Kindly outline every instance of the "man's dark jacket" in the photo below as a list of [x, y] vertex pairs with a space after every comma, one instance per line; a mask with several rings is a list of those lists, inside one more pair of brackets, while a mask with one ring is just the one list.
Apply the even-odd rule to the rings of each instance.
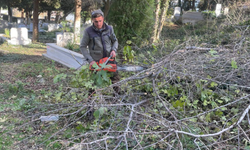
[[100, 30], [99, 30], [93, 25], [89, 27], [84, 30], [83, 37], [81, 41], [80, 48], [81, 51], [84, 56], [89, 63], [93, 61], [99, 61], [101, 58], [108, 57], [110, 53], [112, 50], [116, 51], [118, 47], [118, 41], [114, 33], [113, 27], [104, 23], [104, 28]]

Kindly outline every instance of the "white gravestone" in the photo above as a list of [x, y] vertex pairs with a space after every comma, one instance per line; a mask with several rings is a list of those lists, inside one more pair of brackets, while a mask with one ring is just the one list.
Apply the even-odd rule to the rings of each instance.
[[229, 8], [227, 6], [224, 10], [224, 15], [227, 15], [229, 12]]
[[74, 41], [74, 34], [70, 32], [56, 32], [56, 42], [58, 46], [63, 47], [67, 45], [69, 43], [73, 43]]
[[221, 9], [222, 5], [220, 4], [216, 4], [216, 8], [215, 13], [216, 13], [216, 17], [219, 17], [221, 14]]
[[181, 7], [175, 7], [174, 14], [174, 16], [175, 20], [179, 20], [181, 12]]
[[28, 29], [24, 27], [20, 28], [11, 28], [10, 33], [10, 38], [12, 39], [8, 40], [9, 45], [10, 44], [15, 45], [27, 45], [31, 43], [31, 39], [28, 38]]
[[25, 23], [23, 22], [25, 21], [21, 18], [17, 18], [17, 24]]

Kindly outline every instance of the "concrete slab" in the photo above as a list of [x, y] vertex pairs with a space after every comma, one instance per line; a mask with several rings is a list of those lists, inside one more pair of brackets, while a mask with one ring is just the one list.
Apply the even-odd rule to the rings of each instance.
[[45, 56], [47, 58], [51, 59], [66, 66], [70, 68], [79, 69], [82, 65], [86, 65], [88, 63], [84, 57], [83, 56], [83, 55], [67, 49], [56, 45], [56, 43], [46, 43], [47, 47], [47, 53], [42, 55]]
[[182, 16], [182, 23], [186, 23], [191, 22], [189, 23], [195, 24], [196, 22], [204, 20], [203, 16], [201, 12], [185, 12]]

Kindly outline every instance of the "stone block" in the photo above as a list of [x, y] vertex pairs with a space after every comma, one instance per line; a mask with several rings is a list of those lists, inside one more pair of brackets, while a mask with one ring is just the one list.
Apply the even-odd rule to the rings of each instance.
[[47, 43], [47, 53], [42, 55], [45, 56], [47, 58], [54, 60], [57, 62], [62, 64], [70, 68], [79, 69], [82, 65], [86, 65], [88, 63], [84, 57], [83, 56], [83, 55], [59, 46], [58, 46], [54, 43]]

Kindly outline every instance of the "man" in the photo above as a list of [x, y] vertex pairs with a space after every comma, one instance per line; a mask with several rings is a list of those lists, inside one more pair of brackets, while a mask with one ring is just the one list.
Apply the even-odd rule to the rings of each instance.
[[[90, 66], [94, 64], [104, 57], [108, 57], [112, 55], [113, 58], [116, 57], [116, 53], [118, 46], [118, 40], [117, 40], [112, 26], [108, 25], [104, 22], [104, 15], [102, 11], [100, 10], [96, 10], [91, 13], [92, 22], [93, 22], [92, 26], [89, 27], [85, 29], [82, 40], [81, 39], [80, 49], [83, 55], [86, 59], [89, 62]], [[116, 72], [112, 78], [111, 77], [112, 83], [116, 83], [119, 79], [118, 75]], [[89, 52], [88, 53], [87, 46], [89, 50]]]
[[[80, 49], [82, 53], [91, 66], [92, 65], [100, 60], [101, 58], [108, 57], [112, 54], [112, 57], [116, 57], [116, 51], [118, 47], [118, 42], [114, 33], [112, 26], [107, 25], [104, 21], [104, 15], [102, 11], [100, 10], [96, 10], [91, 13], [93, 25], [85, 29], [82, 40], [81, 39]], [[88, 45], [89, 51], [88, 53], [87, 47]]]

